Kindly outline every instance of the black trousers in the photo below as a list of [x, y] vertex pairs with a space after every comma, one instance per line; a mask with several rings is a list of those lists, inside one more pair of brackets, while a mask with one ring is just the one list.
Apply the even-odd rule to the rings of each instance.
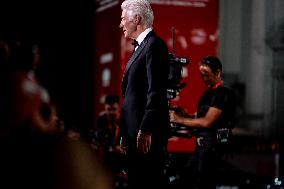
[[215, 189], [216, 187], [217, 172], [219, 161], [219, 156], [215, 148], [205, 149], [201, 148], [198, 148], [196, 153], [198, 162], [197, 173], [198, 177], [197, 178], [197, 188], [200, 189]]
[[166, 184], [166, 181], [164, 173], [165, 161], [166, 156], [165, 145], [152, 145], [151, 149], [148, 154], [143, 154], [137, 151], [136, 145], [129, 145], [127, 152], [127, 160], [128, 178], [129, 188], [134, 189], [161, 188], [165, 188]]

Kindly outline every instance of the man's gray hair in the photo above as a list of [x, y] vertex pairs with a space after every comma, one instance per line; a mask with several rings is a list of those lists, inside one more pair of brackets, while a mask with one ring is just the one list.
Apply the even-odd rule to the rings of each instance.
[[141, 16], [141, 20], [143, 26], [144, 24], [147, 28], [152, 27], [154, 18], [153, 10], [152, 9], [149, 0], [125, 0], [121, 5], [121, 9], [123, 10], [132, 11], [132, 15], [134, 16], [137, 15]]

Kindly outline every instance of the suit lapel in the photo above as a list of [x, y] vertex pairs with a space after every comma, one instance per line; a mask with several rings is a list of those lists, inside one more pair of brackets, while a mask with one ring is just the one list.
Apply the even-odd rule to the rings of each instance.
[[134, 53], [133, 53], [126, 66], [124, 74], [125, 73], [129, 70], [129, 69], [133, 63], [134, 61], [142, 51], [146, 45], [148, 40], [144, 40]]
[[126, 66], [125, 70], [123, 74], [122, 81], [122, 89], [123, 93], [125, 92], [126, 88], [125, 77], [126, 76], [128, 71], [133, 63], [136, 59], [141, 53], [147, 44], [150, 38], [150, 36], [153, 36], [155, 32], [151, 31], [142, 42], [138, 47], [136, 51], [133, 53], [128, 62]]
[[127, 64], [125, 69], [124, 73], [125, 75], [135, 60], [138, 56], [140, 53], [141, 55], [141, 53], [148, 42], [150, 37], [150, 36], [154, 35], [154, 32], [152, 31], [148, 33], [148, 34], [142, 42], [137, 49], [132, 55]]

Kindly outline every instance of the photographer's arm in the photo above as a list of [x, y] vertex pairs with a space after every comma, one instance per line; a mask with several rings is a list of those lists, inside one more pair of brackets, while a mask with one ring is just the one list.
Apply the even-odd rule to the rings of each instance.
[[170, 110], [171, 110], [180, 116], [188, 118], [196, 118], [197, 114], [196, 111], [194, 114], [190, 113], [189, 114], [186, 110], [179, 106], [171, 106], [170, 104]]
[[193, 119], [191, 118], [183, 117], [177, 114], [173, 111], [170, 112], [170, 122], [178, 123], [189, 127], [202, 128], [210, 128], [213, 123], [215, 122], [222, 112], [223, 111], [219, 109], [214, 107], [210, 107], [205, 117]]

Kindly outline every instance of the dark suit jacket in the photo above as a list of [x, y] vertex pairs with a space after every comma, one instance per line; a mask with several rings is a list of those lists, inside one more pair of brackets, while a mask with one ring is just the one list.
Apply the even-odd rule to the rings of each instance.
[[167, 138], [169, 129], [169, 117], [167, 95], [167, 84], [169, 69], [169, 59], [167, 47], [163, 40], [156, 35], [152, 30], [142, 42], [129, 60], [124, 73], [122, 84], [122, 92], [123, 100], [122, 104], [121, 131], [122, 136], [127, 138], [134, 142], [136, 139], [139, 128], [143, 133], [152, 133], [152, 141], [154, 141]]

